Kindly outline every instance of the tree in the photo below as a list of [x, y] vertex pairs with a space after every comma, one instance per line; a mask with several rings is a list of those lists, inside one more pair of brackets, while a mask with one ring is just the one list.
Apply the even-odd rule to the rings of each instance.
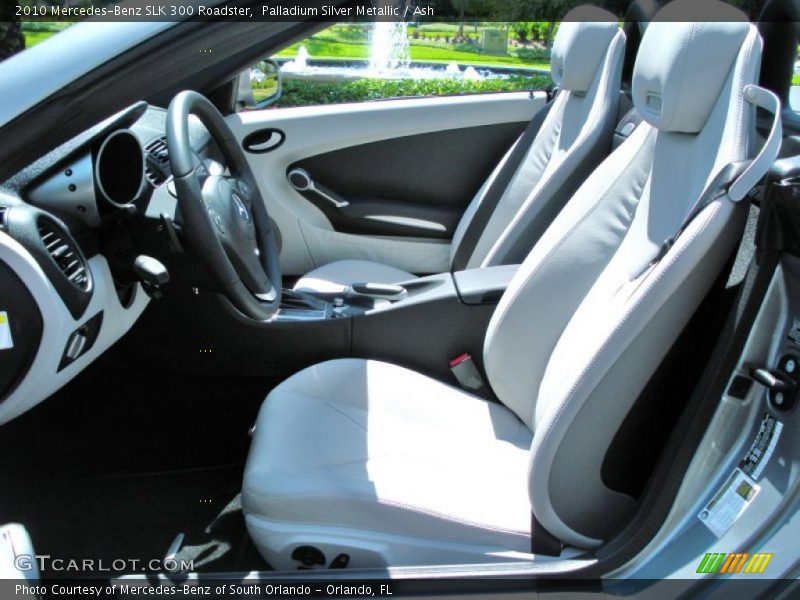
[[517, 38], [519, 42], [524, 43], [528, 41], [529, 35], [531, 31], [530, 23], [522, 21], [523, 22], [516, 22], [512, 23], [511, 28]]
[[450, 17], [455, 17], [457, 13], [452, 0], [426, 0], [418, 4], [433, 8], [434, 14], [437, 18]]
[[4, 3], [0, 8], [0, 61], [4, 60], [15, 54], [25, 50], [25, 42], [19, 19], [16, 15], [15, 7], [8, 3]]
[[556, 22], [562, 19], [565, 14], [573, 7], [583, 2], [585, 0], [494, 0], [493, 11], [493, 17], [503, 21], [514, 23], [540, 21], [547, 23], [543, 38], [545, 45], [550, 47]]

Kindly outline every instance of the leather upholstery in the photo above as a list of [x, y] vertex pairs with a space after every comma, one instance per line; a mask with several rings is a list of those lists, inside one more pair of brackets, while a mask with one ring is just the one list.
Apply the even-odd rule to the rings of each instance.
[[565, 17], [559, 29], [553, 45], [551, 56], [551, 74], [556, 85], [562, 89], [580, 93], [588, 91], [592, 85], [599, 66], [613, 37], [616, 33], [615, 27], [608, 27], [616, 24], [613, 18], [609, 19], [610, 13], [594, 6], [584, 5], [570, 11]]
[[[734, 25], [742, 42], [703, 129], [695, 135], [642, 126], [606, 160], [576, 194], [520, 268], [495, 312], [485, 344], [486, 371], [499, 399], [530, 425], [534, 433], [529, 481], [532, 508], [540, 523], [553, 535], [574, 546], [589, 548], [598, 546], [625, 523], [635, 505], [634, 499], [606, 487], [601, 477], [602, 460], [622, 420], [718, 274], [740, 234], [743, 214], [727, 197], [712, 203], [695, 218], [665, 257], [652, 268], [646, 269], [667, 237], [677, 232], [707, 183], [724, 164], [752, 156], [753, 107], [743, 101], [743, 88], [757, 81], [762, 43], [754, 26], [744, 23], [705, 23], [708, 38], [728, 39]], [[650, 162], [644, 181], [619, 159], [626, 154]], [[715, 68], [700, 60], [685, 67], [701, 71]], [[519, 357], [532, 357], [522, 371]], [[645, 38], [657, 35], [659, 30], [648, 28]], [[580, 207], [592, 207], [588, 214]]]
[[[696, 133], [701, 130], [718, 98], [746, 34], [742, 13], [729, 5], [715, 22], [684, 22], [696, 15], [702, 19], [704, 2], [677, 2], [666, 6], [648, 27], [654, 32], [643, 39], [636, 61], [632, 83], [633, 99], [642, 118], [663, 131]], [[702, 63], [703, 69], [695, 68]]]
[[[744, 87], [757, 81], [762, 43], [753, 24], [727, 21], [702, 24], [703, 44], [741, 40], [707, 117], [697, 133], [674, 132], [671, 116], [660, 128], [644, 122], [585, 181], [520, 266], [493, 315], [485, 340], [484, 363], [489, 382], [502, 404], [489, 404], [400, 367], [360, 360], [333, 361], [304, 370], [274, 390], [264, 404], [248, 462], [243, 503], [251, 533], [267, 558], [286, 561], [287, 549], [303, 542], [359, 555], [359, 566], [435, 562], [496, 560], [495, 542], [511, 553], [525, 551], [524, 512], [529, 509], [547, 531], [571, 547], [595, 549], [631, 519], [637, 500], [606, 486], [600, 469], [612, 439], [640, 393], [715, 280], [740, 237], [746, 211], [724, 196], [705, 206], [659, 262], [652, 263], [665, 239], [678, 231], [705, 187], [723, 165], [753, 156], [754, 110], [744, 99]], [[664, 73], [683, 63], [690, 81], [719, 66], [684, 60], [696, 51], [679, 36], [666, 38], [661, 51], [672, 58]], [[642, 48], [651, 48], [661, 29], [648, 28]], [[525, 480], [528, 504], [519, 497], [519, 482], [508, 477]], [[691, 112], [678, 105], [672, 109], [680, 122]], [[636, 68], [650, 70], [645, 59]]]
[[[273, 390], [260, 412], [244, 478], [243, 503], [248, 514], [284, 522], [301, 522], [311, 518], [317, 525], [370, 530], [390, 534], [526, 551], [529, 547], [530, 509], [526, 487], [531, 431], [505, 408], [401, 367], [377, 361], [343, 359], [325, 362], [303, 370]], [[275, 568], [292, 565], [288, 552], [270, 552], [270, 541], [255, 535], [255, 540]]]
[[[622, 65], [624, 57], [624, 35], [614, 23], [599, 22], [584, 25], [592, 27], [578, 31], [582, 38], [607, 39], [600, 68], [596, 70], [588, 90], [581, 92], [565, 89], [559, 92], [544, 123], [486, 226], [467, 266], [474, 267], [520, 263], [580, 184], [609, 153], [617, 114]], [[460, 233], [457, 228], [452, 249], [458, 246]], [[566, 27], [582, 25], [577, 23], [563, 23], [559, 32]], [[591, 62], [596, 58], [596, 51], [591, 58], [587, 55], [582, 58]], [[579, 64], [576, 57], [569, 65]]]

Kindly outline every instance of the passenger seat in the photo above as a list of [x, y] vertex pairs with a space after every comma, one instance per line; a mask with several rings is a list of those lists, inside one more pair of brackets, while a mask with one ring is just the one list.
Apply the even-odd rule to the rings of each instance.
[[[625, 37], [612, 13], [584, 4], [568, 12], [557, 33], [552, 52], [551, 72], [558, 91], [553, 100], [533, 118], [532, 122], [495, 169], [466, 210], [456, 230], [451, 248], [451, 270], [520, 263], [579, 186], [609, 152], [616, 121], [625, 48]], [[348, 284], [358, 282], [393, 284], [413, 280], [416, 276], [393, 266], [365, 260], [340, 260], [318, 267], [301, 278], [294, 287], [296, 291], [325, 295], [340, 294]]]

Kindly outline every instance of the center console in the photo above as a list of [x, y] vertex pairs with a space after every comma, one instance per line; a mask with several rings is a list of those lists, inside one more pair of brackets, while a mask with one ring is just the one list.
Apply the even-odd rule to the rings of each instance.
[[431, 302], [451, 298], [468, 305], [495, 304], [504, 292], [519, 265], [507, 265], [432, 275], [394, 284], [359, 282], [344, 287], [340, 293], [326, 293], [314, 294], [283, 289], [280, 309], [273, 320], [278, 322], [291, 321], [310, 321], [369, 315], [391, 310], [401, 310]]
[[519, 266], [509, 265], [430, 275], [389, 286], [366, 283], [354, 284], [339, 294], [326, 294], [323, 298], [292, 291], [284, 291], [284, 301], [273, 323], [293, 322], [295, 336], [300, 333], [300, 322], [321, 332], [327, 323], [341, 322], [349, 335], [348, 356], [383, 360], [412, 368], [447, 381], [452, 379], [449, 369], [449, 360], [468, 352], [481, 368], [483, 344], [487, 326], [499, 300]]
[[[338, 358], [359, 358], [380, 360], [410, 368], [456, 386], [449, 362], [468, 352], [480, 371], [486, 330], [499, 301], [518, 266], [507, 266], [432, 275], [398, 283], [405, 291], [388, 298], [384, 288], [353, 286], [355, 294], [342, 294], [323, 298], [287, 291], [277, 314], [268, 322], [255, 322], [241, 314], [221, 294], [198, 292], [186, 286], [172, 286], [159, 302], [151, 302], [142, 326], [130, 334], [116, 350], [115, 361], [132, 361], [158, 369], [170, 368], [183, 373], [197, 373], [206, 376], [243, 376], [269, 378], [273, 386], [300, 370], [316, 363]], [[159, 343], [155, 344], [150, 332], [159, 331]]]

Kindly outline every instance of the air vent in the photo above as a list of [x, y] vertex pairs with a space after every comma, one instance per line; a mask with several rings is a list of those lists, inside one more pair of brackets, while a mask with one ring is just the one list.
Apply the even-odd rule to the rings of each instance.
[[148, 180], [154, 187], [158, 187], [163, 184], [167, 180], [163, 173], [150, 164], [149, 159], [145, 164], [145, 173]]
[[161, 164], [167, 165], [169, 160], [168, 155], [168, 150], [166, 137], [162, 136], [151, 141], [144, 147], [147, 154], [153, 157]]
[[168, 149], [166, 137], [162, 136], [151, 141], [145, 147], [146, 158], [145, 167], [145, 172], [148, 180], [155, 188], [161, 185], [168, 179], [170, 172]]
[[38, 226], [39, 235], [46, 250], [64, 275], [75, 287], [83, 291], [89, 291], [90, 281], [85, 262], [75, 243], [53, 223], [45, 219], [40, 219]]

